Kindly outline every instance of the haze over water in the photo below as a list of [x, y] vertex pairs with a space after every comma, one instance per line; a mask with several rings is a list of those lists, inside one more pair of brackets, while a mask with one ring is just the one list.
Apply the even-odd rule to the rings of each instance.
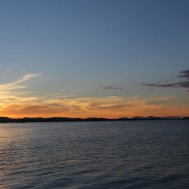
[[101, 122], [80, 122], [56, 123], [0, 124], [0, 189], [57, 189], [61, 188], [68, 189], [125, 189], [144, 189], [157, 189], [161, 188], [172, 189], [180, 189], [189, 188], [189, 136], [189, 121], [185, 120], [175, 121], [164, 121], [133, 121]]

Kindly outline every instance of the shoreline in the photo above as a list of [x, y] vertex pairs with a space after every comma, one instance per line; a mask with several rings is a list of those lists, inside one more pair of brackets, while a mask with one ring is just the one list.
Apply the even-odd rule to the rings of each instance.
[[89, 122], [110, 121], [150, 121], [155, 120], [153, 121], [162, 120], [189, 120], [189, 117], [155, 117], [149, 116], [151, 117], [143, 117], [125, 118], [110, 119], [106, 118], [69, 118], [59, 117], [41, 118], [42, 117], [36, 118], [16, 118], [0, 117], [0, 123], [27, 123], [44, 122]]

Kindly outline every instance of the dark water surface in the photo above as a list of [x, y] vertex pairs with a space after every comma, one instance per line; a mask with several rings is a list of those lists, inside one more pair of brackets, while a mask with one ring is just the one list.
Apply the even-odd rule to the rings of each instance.
[[0, 189], [99, 189], [176, 189], [189, 188], [189, 121], [122, 121], [118, 122], [98, 122], [52, 123], [3, 124], [0, 124]]

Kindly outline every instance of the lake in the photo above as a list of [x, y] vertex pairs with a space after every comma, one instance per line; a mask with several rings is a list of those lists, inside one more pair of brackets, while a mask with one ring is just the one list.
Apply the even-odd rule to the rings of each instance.
[[189, 188], [189, 120], [161, 120], [149, 121], [122, 121], [90, 122], [73, 122], [51, 123], [40, 123], [0, 124], [0, 189], [139, 189], [176, 189]]

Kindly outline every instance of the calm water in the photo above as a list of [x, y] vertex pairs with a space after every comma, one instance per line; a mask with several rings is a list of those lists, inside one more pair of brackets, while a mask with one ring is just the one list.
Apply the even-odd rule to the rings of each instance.
[[149, 189], [176, 189], [189, 188], [189, 121], [122, 121], [118, 122], [94, 122], [62, 123], [39, 123], [17, 124], [0, 124], [0, 189], [84, 189]]

